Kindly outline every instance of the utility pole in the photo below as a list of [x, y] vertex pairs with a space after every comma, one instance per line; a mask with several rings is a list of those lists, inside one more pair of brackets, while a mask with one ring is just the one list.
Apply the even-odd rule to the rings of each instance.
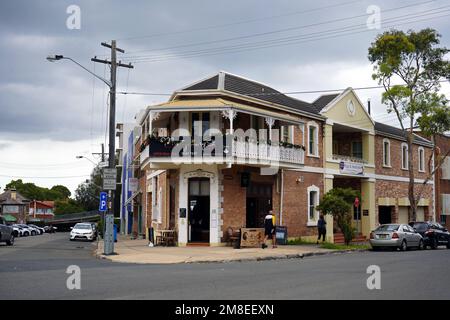
[[[117, 47], [116, 40], [112, 40], [110, 44], [104, 42], [100, 45], [111, 49], [111, 61], [99, 59], [96, 57], [92, 58], [91, 61], [111, 65], [110, 96], [109, 129], [109, 169], [116, 169], [115, 162], [115, 124], [116, 102], [116, 81], [117, 67], [133, 68], [132, 64], [123, 64], [119, 61], [117, 63], [117, 51], [124, 53], [125, 51]], [[104, 253], [106, 255], [114, 254], [114, 232], [113, 228], [114, 220], [114, 208], [115, 188], [108, 191], [110, 200], [107, 213], [105, 219]]]

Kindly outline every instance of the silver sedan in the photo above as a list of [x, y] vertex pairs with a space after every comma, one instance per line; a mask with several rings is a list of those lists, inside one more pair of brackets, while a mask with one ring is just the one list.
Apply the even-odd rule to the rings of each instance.
[[414, 230], [413, 228], [406, 224], [385, 224], [380, 226], [375, 230], [371, 232], [370, 237], [370, 243], [373, 249], [376, 250], [383, 247], [398, 248], [403, 251], [405, 251], [412, 246], [421, 250], [424, 249], [424, 243], [421, 235]]

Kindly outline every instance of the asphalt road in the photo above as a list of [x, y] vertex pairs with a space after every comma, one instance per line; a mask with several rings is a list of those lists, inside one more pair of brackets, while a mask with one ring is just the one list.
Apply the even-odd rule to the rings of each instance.
[[[80, 242], [70, 242], [67, 234], [46, 234], [41, 236], [16, 239], [16, 244], [12, 248], [0, 243], [0, 300], [7, 299], [185, 299], [189, 300], [218, 299], [450, 299], [450, 251], [443, 247], [437, 250], [398, 252], [371, 252], [327, 255], [300, 259], [265, 261], [258, 262], [175, 265], [146, 265], [120, 264], [97, 259], [91, 254], [96, 243]], [[67, 290], [66, 283], [68, 276], [66, 270], [69, 265], [78, 265], [81, 270], [81, 290]], [[369, 290], [366, 285], [366, 281], [369, 276], [366, 271], [369, 265], [378, 265], [381, 270], [381, 290]]]

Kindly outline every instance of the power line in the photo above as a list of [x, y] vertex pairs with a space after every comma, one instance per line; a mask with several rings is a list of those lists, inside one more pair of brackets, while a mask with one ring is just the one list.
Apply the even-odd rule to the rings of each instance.
[[[197, 57], [239, 52], [262, 49], [296, 44], [333, 38], [357, 34], [374, 31], [367, 28], [366, 24], [360, 25], [354, 25], [341, 28], [337, 28], [296, 36], [292, 36], [283, 38], [259, 41], [249, 43], [203, 49], [170, 54], [135, 57], [136, 58], [126, 57], [125, 59], [136, 63], [151, 62], [158, 62], [176, 59]], [[449, 9], [436, 12], [416, 14], [410, 14], [384, 20], [390, 22], [397, 22], [389, 26], [385, 26], [381, 29], [388, 29], [396, 26], [424, 21], [446, 17], [450, 14], [434, 16], [428, 18], [416, 20], [415, 18], [448, 12]], [[433, 9], [424, 12], [434, 11], [438, 9]], [[398, 23], [405, 20], [412, 20]], [[357, 32], [348, 32], [353, 30]]]
[[291, 12], [284, 14], [258, 18], [239, 21], [224, 24], [201, 27], [188, 29], [177, 31], [154, 34], [124, 38], [120, 38], [116, 40], [132, 40], [165, 36], [171, 35], [188, 33], [207, 30], [223, 28], [237, 25], [246, 24], [254, 22], [267, 20], [284, 17], [302, 14], [308, 13], [316, 11], [344, 6], [349, 4], [353, 4], [359, 2], [363, 2], [360, 0], [350, 1], [327, 6], [324, 6], [307, 10]]
[[[292, 95], [305, 94], [328, 93], [341, 92], [346, 90], [348, 88], [341, 88], [339, 89], [329, 89], [321, 90], [299, 91], [278, 92], [268, 93], [240, 93], [241, 95], [254, 96], [259, 96], [282, 95]], [[130, 95], [135, 95], [164, 96], [171, 96], [173, 93], [157, 93], [135, 92], [117, 92], [117, 94]], [[368, 86], [366, 87], [361, 87], [351, 88], [355, 91], [364, 90], [385, 89], [383, 86]], [[441, 80], [438, 82], [442, 83], [445, 82], [449, 82], [449, 80]]]
[[[169, 47], [152, 49], [148, 49], [128, 52], [127, 55], [142, 52], [161, 51], [194, 46], [224, 42], [229, 42], [229, 41], [245, 39], [263, 36], [290, 31], [302, 29], [344, 21], [351, 20], [369, 16], [366, 12], [365, 14], [336, 19], [304, 25], [294, 27], [286, 28], [275, 30], [259, 33], [255, 33], [247, 35], [241, 36], [202, 42], [180, 45]], [[432, 1], [421, 2], [389, 9], [384, 10], [380, 11], [384, 13], [413, 7], [429, 3], [434, 2], [434, 0], [430, 0]], [[133, 56], [123, 56], [124, 59], [128, 59], [133, 58]]]
[[0, 177], [10, 178], [14, 179], [67, 179], [78, 178], [87, 177], [91, 175], [89, 173], [88, 175], [72, 176], [53, 176], [49, 177], [35, 176], [18, 176], [12, 175], [14, 176], [6, 175], [0, 175]]

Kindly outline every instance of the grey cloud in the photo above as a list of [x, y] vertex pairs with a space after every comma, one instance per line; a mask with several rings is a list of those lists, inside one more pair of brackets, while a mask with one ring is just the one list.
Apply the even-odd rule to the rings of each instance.
[[[322, 21], [363, 14], [369, 4], [376, 4], [386, 9], [408, 4], [403, 1], [363, 1], [342, 7], [244, 24], [238, 24], [222, 28], [137, 39], [120, 39], [137, 36], [174, 32], [282, 14], [330, 5], [330, 1], [270, 1], [266, 0], [230, 1], [118, 1], [75, 1], [69, 0], [57, 1], [45, 0], [39, 1], [18, 0], [0, 2], [0, 73], [0, 135], [9, 139], [38, 138], [44, 137], [64, 141], [85, 139], [91, 136], [100, 137], [104, 134], [105, 125], [101, 120], [106, 118], [105, 86], [97, 81], [92, 112], [92, 76], [66, 60], [51, 64], [44, 60], [48, 54], [60, 53], [71, 57], [103, 76], [105, 70], [103, 65], [94, 65], [90, 60], [91, 56], [104, 54], [108, 51], [99, 42], [114, 38], [119, 38], [119, 46], [130, 52], [152, 48], [163, 48], [227, 38], [316, 23]], [[151, 63], [136, 63], [134, 70], [119, 70], [119, 90], [126, 90], [128, 78], [128, 91], [169, 92], [220, 70], [224, 70], [267, 83], [281, 90], [329, 89], [329, 76], [335, 70], [322, 70], [313, 76], [313, 80], [304, 78], [301, 69], [306, 66], [337, 63], [367, 66], [367, 48], [379, 30], [371, 32], [263, 49], [218, 55], [195, 57]], [[262, 37], [213, 44], [206, 46], [171, 49], [171, 53], [223, 46], [285, 36], [294, 36], [341, 26], [364, 23], [365, 17], [354, 20], [331, 25], [318, 26]], [[138, 110], [149, 104], [164, 101], [168, 97], [134, 96], [119, 96], [117, 103], [117, 120], [130, 121]], [[81, 7], [81, 30], [68, 30], [65, 25], [67, 17], [66, 7], [75, 3]], [[446, 19], [415, 24], [414, 27], [434, 26], [444, 35], [443, 44], [449, 44], [448, 32], [450, 28]], [[339, 87], [353, 86], [352, 79], [343, 79]], [[417, 8], [402, 11], [397, 14], [403, 14], [421, 11]], [[437, 7], [443, 4], [442, 0], [422, 8]]]

